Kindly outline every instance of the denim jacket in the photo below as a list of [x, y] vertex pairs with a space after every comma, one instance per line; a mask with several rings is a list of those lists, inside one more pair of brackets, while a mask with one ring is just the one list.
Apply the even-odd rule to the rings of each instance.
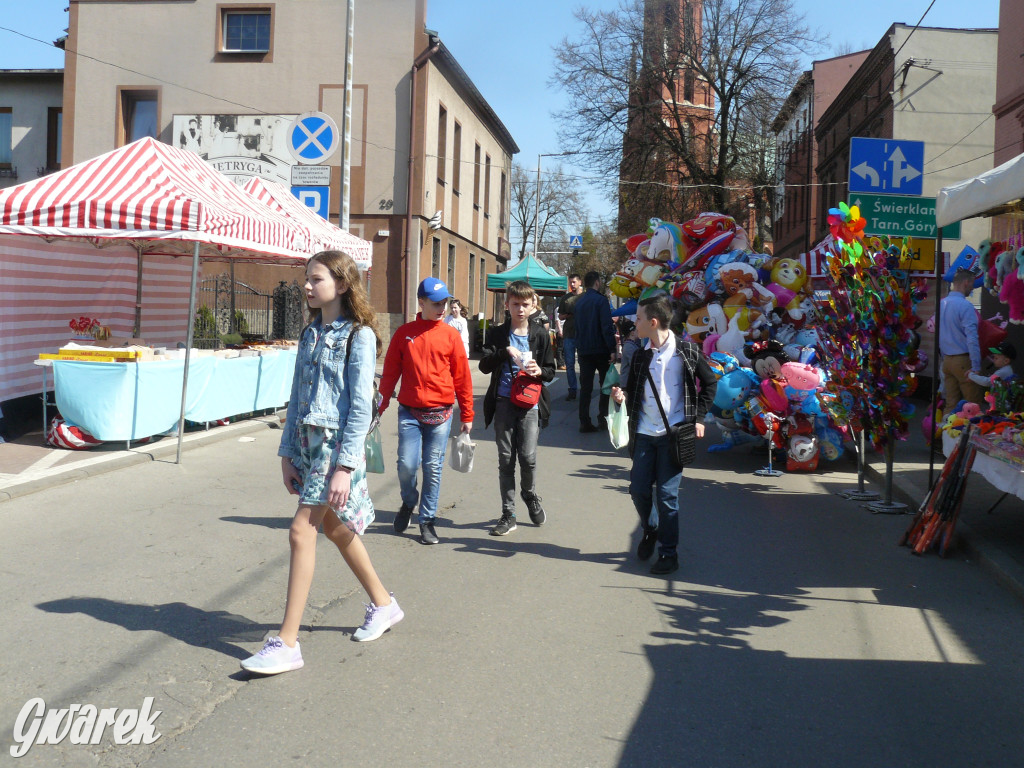
[[363, 327], [357, 331], [349, 354], [348, 343], [353, 326], [351, 319], [339, 318], [324, 329], [318, 320], [305, 328], [300, 338], [290, 400], [278, 454], [297, 463], [300, 455], [299, 424], [340, 430], [338, 464], [357, 468], [364, 460], [364, 443], [371, 419], [371, 405], [376, 357], [376, 340], [371, 329]]

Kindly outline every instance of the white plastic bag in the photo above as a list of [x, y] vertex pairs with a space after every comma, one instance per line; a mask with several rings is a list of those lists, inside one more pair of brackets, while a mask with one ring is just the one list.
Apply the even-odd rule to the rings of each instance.
[[470, 440], [469, 433], [461, 432], [457, 438], [452, 438], [452, 443], [449, 452], [451, 468], [458, 472], [467, 473], [472, 472], [474, 455], [476, 444]]
[[607, 421], [607, 426], [612, 446], [616, 449], [620, 449], [629, 445], [629, 427], [628, 414], [624, 404], [617, 404], [612, 398], [609, 402], [609, 409]]

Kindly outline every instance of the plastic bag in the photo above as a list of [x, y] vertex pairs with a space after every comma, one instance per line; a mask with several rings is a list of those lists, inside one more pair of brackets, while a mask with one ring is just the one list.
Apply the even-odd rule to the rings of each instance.
[[610, 395], [613, 387], [619, 386], [620, 381], [620, 377], [618, 369], [613, 363], [609, 367], [602, 384], [601, 392], [605, 395]]
[[624, 404], [617, 404], [614, 400], [610, 400], [607, 422], [607, 426], [612, 446], [616, 449], [620, 449], [629, 445], [629, 425], [628, 414]]
[[449, 451], [450, 461], [451, 468], [459, 472], [468, 473], [472, 471], [474, 455], [476, 444], [472, 442], [468, 434], [461, 431], [457, 438], [452, 438], [452, 444]]
[[370, 473], [381, 474], [385, 473], [385, 467], [383, 454], [382, 443], [379, 426], [374, 426], [372, 430], [368, 433], [365, 442], [365, 446], [366, 472]]

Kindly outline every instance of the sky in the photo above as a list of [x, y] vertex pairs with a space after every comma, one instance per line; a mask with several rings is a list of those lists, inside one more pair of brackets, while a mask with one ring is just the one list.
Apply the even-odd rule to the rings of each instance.
[[[566, 36], [575, 37], [580, 30], [572, 11], [581, 5], [594, 10], [610, 10], [619, 6], [619, 0], [428, 0], [427, 27], [436, 31], [513, 136], [521, 151], [514, 159], [534, 173], [539, 154], [561, 152], [552, 113], [566, 107], [564, 95], [548, 84], [554, 61], [554, 50]], [[932, 0], [861, 0], [852, 4], [829, 3], [818, 0], [793, 0], [795, 10], [806, 17], [807, 25], [820, 30], [829, 38], [825, 50], [809, 55], [806, 64], [844, 52], [873, 48], [892, 23], [916, 24]], [[0, 29], [0, 69], [63, 67], [63, 53], [48, 43], [62, 35], [67, 23], [67, 0], [0, 0], [0, 27], [7, 27], [47, 42], [41, 44]], [[924, 19], [922, 26], [979, 28], [998, 27], [998, 0], [936, 0]], [[589, 173], [571, 166], [571, 158], [542, 158], [542, 169], [559, 163], [565, 172], [580, 176], [595, 227], [614, 217], [614, 205], [587, 187], [595, 186], [585, 180]], [[356, 15], [372, 12], [373, 0], [356, 0]]]

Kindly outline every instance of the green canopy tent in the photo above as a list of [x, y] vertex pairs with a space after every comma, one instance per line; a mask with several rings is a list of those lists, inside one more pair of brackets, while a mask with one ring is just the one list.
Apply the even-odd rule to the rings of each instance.
[[487, 274], [487, 290], [493, 292], [504, 292], [508, 283], [520, 280], [527, 282], [538, 294], [553, 296], [564, 294], [568, 291], [568, 281], [567, 277], [559, 275], [552, 269], [546, 266], [531, 254], [522, 259], [512, 268], [503, 272]]

